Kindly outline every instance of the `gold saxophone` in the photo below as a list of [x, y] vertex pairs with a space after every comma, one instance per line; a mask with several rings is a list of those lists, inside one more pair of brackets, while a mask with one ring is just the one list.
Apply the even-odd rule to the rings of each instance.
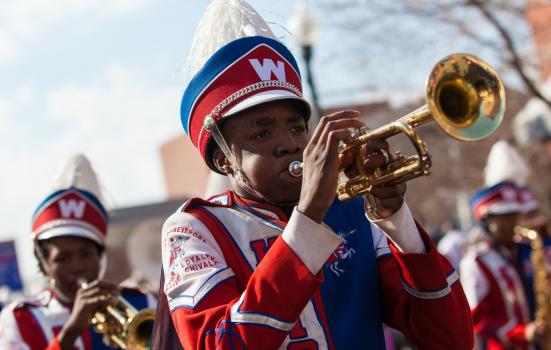
[[544, 338], [539, 349], [546, 350], [551, 350], [551, 289], [549, 272], [547, 268], [546, 257], [543, 240], [536, 230], [531, 229], [519, 226], [516, 226], [514, 230], [516, 234], [528, 239], [530, 241], [532, 250], [531, 255], [531, 262], [534, 273], [534, 283], [533, 288], [535, 297], [536, 305], [535, 322], [546, 326]]

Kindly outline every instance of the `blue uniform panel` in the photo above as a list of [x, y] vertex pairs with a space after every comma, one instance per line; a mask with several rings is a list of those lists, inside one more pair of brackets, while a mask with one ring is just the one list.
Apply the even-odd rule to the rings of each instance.
[[[147, 297], [143, 294], [133, 290], [123, 290], [120, 295], [133, 306], [138, 310], [140, 310], [149, 307]], [[103, 342], [103, 334], [96, 333], [93, 327], [88, 327], [89, 334], [90, 334], [92, 349], [113, 349], [106, 346]]]
[[355, 199], [343, 203], [335, 200], [324, 220], [333, 230], [343, 238], [344, 242], [330, 258], [324, 268], [325, 281], [321, 288], [324, 306], [333, 340], [337, 349], [364, 349], [368, 343], [370, 349], [385, 349], [385, 345], [381, 318], [379, 288], [376, 258], [370, 224], [364, 215], [363, 199]]

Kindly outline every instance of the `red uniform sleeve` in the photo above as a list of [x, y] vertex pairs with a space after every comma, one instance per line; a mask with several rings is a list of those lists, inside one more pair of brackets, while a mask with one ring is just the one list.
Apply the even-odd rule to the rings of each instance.
[[474, 344], [472, 320], [468, 303], [460, 283], [457, 273], [443, 256], [438, 253], [434, 244], [419, 224], [418, 229], [426, 248], [426, 253], [412, 254], [401, 253], [390, 241], [388, 242], [392, 253], [380, 258], [378, 264], [384, 322], [390, 326], [399, 330], [418, 348], [423, 349], [447, 350], [452, 349], [472, 349]]
[[165, 275], [165, 283], [164, 287], [176, 331], [185, 350], [200, 349], [274, 349], [279, 348], [295, 324], [301, 313], [322, 283], [321, 272], [316, 276], [282, 237], [278, 237], [274, 243], [252, 273], [245, 286], [241, 286], [236, 274], [225, 260], [224, 253], [229, 249], [216, 241], [213, 234], [202, 221], [187, 213], [177, 213], [167, 220], [163, 229], [163, 267]]

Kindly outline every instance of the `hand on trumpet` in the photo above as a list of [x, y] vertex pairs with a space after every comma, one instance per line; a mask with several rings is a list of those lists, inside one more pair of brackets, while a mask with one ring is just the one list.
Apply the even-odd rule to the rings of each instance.
[[316, 222], [321, 223], [335, 197], [339, 173], [342, 168], [340, 164], [339, 148], [340, 142], [348, 142], [352, 141], [350, 129], [362, 128], [363, 124], [359, 119], [359, 111], [340, 111], [322, 118], [313, 133], [303, 153], [301, 195], [297, 206], [299, 211]]
[[[354, 178], [361, 174], [367, 175], [371, 175], [378, 169], [386, 168], [392, 160], [389, 149], [389, 145], [387, 140], [374, 140], [360, 146], [346, 150], [341, 156], [341, 167], [348, 178]], [[376, 215], [382, 219], [388, 218], [400, 209], [403, 203], [406, 190], [406, 183], [392, 184], [387, 183], [376, 186], [372, 186], [368, 192], [374, 199], [377, 210]]]
[[548, 334], [549, 328], [544, 324], [540, 322], [536, 321], [532, 321], [526, 326], [525, 331], [525, 338], [527, 342], [531, 344], [535, 344], [543, 346], [544, 345], [548, 345], [547, 341], [550, 339]]
[[72, 348], [75, 341], [88, 326], [91, 318], [99, 309], [104, 308], [115, 300], [119, 296], [119, 291], [117, 285], [102, 281], [96, 280], [88, 284], [85, 282], [80, 284], [81, 287], [77, 291], [71, 314], [69, 319], [60, 332], [58, 339], [63, 349], [68, 348]]
[[[359, 171], [370, 174], [380, 167], [384, 167], [391, 159], [387, 156], [389, 147], [387, 142], [382, 140], [376, 140], [351, 149], [343, 153], [339, 153], [339, 146], [341, 142], [348, 143], [352, 142], [351, 130], [360, 128], [365, 125], [358, 119], [360, 113], [356, 111], [342, 111], [323, 117], [320, 121], [303, 153], [302, 176], [302, 187], [298, 210], [320, 224], [334, 199], [338, 181], [339, 172], [343, 170], [348, 177], [354, 177]], [[379, 217], [386, 218], [399, 210], [404, 200], [405, 184], [397, 185], [383, 185], [374, 187], [369, 191], [377, 200]], [[357, 168], [355, 158], [360, 154], [365, 155], [361, 170]]]

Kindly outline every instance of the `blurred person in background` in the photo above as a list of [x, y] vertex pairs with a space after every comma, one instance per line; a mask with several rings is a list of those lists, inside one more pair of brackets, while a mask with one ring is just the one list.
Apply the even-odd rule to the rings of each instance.
[[52, 193], [43, 200], [34, 213], [32, 224], [32, 235], [35, 255], [38, 261], [38, 267], [49, 283], [49, 287], [35, 296], [16, 301], [6, 306], [0, 314], [0, 349], [30, 349], [35, 350], [80, 349], [84, 350], [109, 349], [103, 342], [103, 335], [96, 332], [90, 324], [91, 317], [99, 310], [105, 307], [121, 295], [137, 309], [141, 309], [154, 306], [156, 302], [152, 297], [130, 289], [119, 289], [116, 285], [102, 280], [106, 265], [105, 243], [107, 232], [108, 218], [97, 177], [87, 158], [77, 153], [66, 162], [54, 182]]
[[469, 245], [460, 265], [460, 277], [471, 308], [477, 344], [484, 349], [493, 350], [517, 348], [526, 349], [540, 341], [544, 330], [542, 326], [533, 322], [518, 262], [518, 246], [514, 241], [514, 228], [523, 209], [519, 198], [517, 185], [510, 181], [504, 181], [478, 191], [471, 199], [473, 214], [479, 223], [479, 238]]
[[[501, 139], [493, 145], [489, 153], [487, 163], [484, 172], [484, 178], [486, 186], [491, 186], [502, 181], [513, 181], [517, 186], [518, 200], [521, 207], [517, 223], [520, 226], [536, 231], [544, 242], [544, 249], [548, 252], [547, 257], [551, 259], [551, 237], [549, 237], [549, 222], [542, 212], [540, 206], [531, 189], [530, 168], [527, 163], [516, 148], [510, 143]], [[530, 240], [517, 234], [515, 238], [517, 253], [517, 261], [520, 273], [524, 281], [529, 307], [532, 315], [534, 315], [536, 310], [534, 291], [534, 268], [532, 265], [531, 257], [532, 249]], [[551, 271], [551, 264], [548, 260], [548, 271]]]
[[467, 235], [463, 232], [457, 229], [451, 228], [451, 224], [448, 223], [444, 229], [444, 235], [439, 241], [437, 245], [438, 251], [447, 258], [455, 269], [459, 271], [460, 262], [465, 252], [465, 247], [467, 239]]

